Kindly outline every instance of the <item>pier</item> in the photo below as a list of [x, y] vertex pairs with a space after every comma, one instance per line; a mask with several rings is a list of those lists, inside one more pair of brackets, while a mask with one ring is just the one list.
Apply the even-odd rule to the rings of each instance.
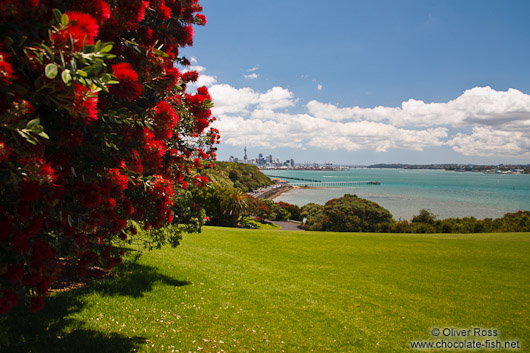
[[296, 180], [312, 182], [316, 183], [320, 182], [319, 180], [309, 179], [300, 178], [292, 177], [282, 176], [268, 175], [269, 178], [275, 178]]
[[301, 183], [290, 183], [288, 184], [292, 186], [307, 187], [345, 187], [365, 184], [366, 185], [378, 185], [382, 184], [378, 181], [345, 181], [333, 182], [329, 182], [315, 181], [317, 182]]

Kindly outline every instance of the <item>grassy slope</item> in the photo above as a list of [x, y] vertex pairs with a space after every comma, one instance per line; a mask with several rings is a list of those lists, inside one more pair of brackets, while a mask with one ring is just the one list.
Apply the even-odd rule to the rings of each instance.
[[[464, 328], [479, 327], [500, 329], [501, 339], [520, 338], [526, 350], [530, 344], [530, 234], [430, 235], [396, 235], [265, 231], [207, 227], [201, 235], [188, 235], [177, 249], [166, 248], [146, 254], [139, 263], [131, 266], [131, 274], [124, 273], [112, 280], [106, 280], [92, 287], [53, 296], [44, 312], [31, 316], [18, 316], [11, 329], [27, 339], [26, 347], [33, 347], [33, 352], [123, 352], [135, 349], [146, 352], [182, 352], [202, 350], [208, 352], [284, 351], [289, 352], [407, 352], [408, 342], [414, 339], [430, 339], [431, 327], [449, 327]], [[67, 315], [66, 320], [60, 320], [61, 315]]]

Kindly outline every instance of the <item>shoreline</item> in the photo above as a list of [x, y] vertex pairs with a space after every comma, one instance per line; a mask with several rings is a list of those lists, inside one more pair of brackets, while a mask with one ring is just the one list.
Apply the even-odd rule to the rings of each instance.
[[283, 185], [283, 186], [269, 190], [265, 192], [257, 197], [259, 199], [271, 199], [271, 200], [280, 195], [288, 191], [293, 188], [292, 186], [288, 185]]
[[273, 199], [291, 190], [296, 189], [327, 189], [324, 187], [312, 187], [296, 186], [286, 185], [285, 187], [279, 188], [271, 191], [271, 193], [265, 197], [259, 197], [262, 198]]

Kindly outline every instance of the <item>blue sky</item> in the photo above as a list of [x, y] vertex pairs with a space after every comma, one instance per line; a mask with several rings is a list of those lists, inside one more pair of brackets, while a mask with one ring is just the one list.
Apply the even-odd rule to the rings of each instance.
[[194, 47], [183, 49], [182, 54], [194, 58], [193, 65], [203, 77], [199, 83], [208, 86], [212, 94], [222, 140], [217, 158], [224, 161], [231, 155], [242, 157], [245, 142], [251, 158], [261, 153], [284, 159], [293, 158], [297, 161], [328, 161], [345, 164], [400, 163], [530, 163], [530, 40], [529, 1], [500, 0], [496, 1], [450, 0], [369, 1], [341, 0], [330, 2], [307, 0], [230, 1], [200, 0], [209, 23], [195, 29]]

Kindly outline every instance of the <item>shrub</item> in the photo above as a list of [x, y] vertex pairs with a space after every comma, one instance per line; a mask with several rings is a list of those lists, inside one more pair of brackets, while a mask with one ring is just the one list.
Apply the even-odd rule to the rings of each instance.
[[312, 203], [304, 205], [301, 209], [302, 227], [304, 230], [315, 231], [319, 231], [323, 230], [323, 225], [322, 225], [324, 217], [324, 206], [318, 204]]
[[196, 93], [187, 93], [186, 86], [197, 79], [197, 72], [178, 70], [173, 64], [189, 65], [189, 60], [179, 56], [179, 48], [193, 44], [193, 24], [206, 24], [198, 0], [164, 1], [138, 1], [122, 0], [86, 2], [75, 0], [22, 2], [2, 1], [0, 35], [0, 228], [0, 312], [6, 312], [24, 301], [32, 312], [41, 308], [43, 297], [61, 269], [59, 257], [76, 258], [79, 276], [87, 275], [94, 266], [111, 268], [122, 260], [112, 244], [120, 235], [122, 239], [129, 220], [134, 220], [154, 229], [186, 217], [182, 205], [174, 205], [174, 198], [190, 184], [202, 186], [209, 181], [199, 173], [192, 173], [215, 159], [214, 143], [218, 142], [218, 131], [207, 128], [212, 121], [210, 95], [205, 87], [198, 88]]
[[383, 227], [388, 228], [387, 224], [392, 222], [392, 216], [389, 211], [380, 206], [376, 203], [365, 199], [359, 198], [355, 195], [347, 194], [340, 198], [330, 200], [325, 204], [323, 212], [324, 216], [322, 224], [323, 230], [334, 231], [367, 232], [374, 232], [378, 231]]

